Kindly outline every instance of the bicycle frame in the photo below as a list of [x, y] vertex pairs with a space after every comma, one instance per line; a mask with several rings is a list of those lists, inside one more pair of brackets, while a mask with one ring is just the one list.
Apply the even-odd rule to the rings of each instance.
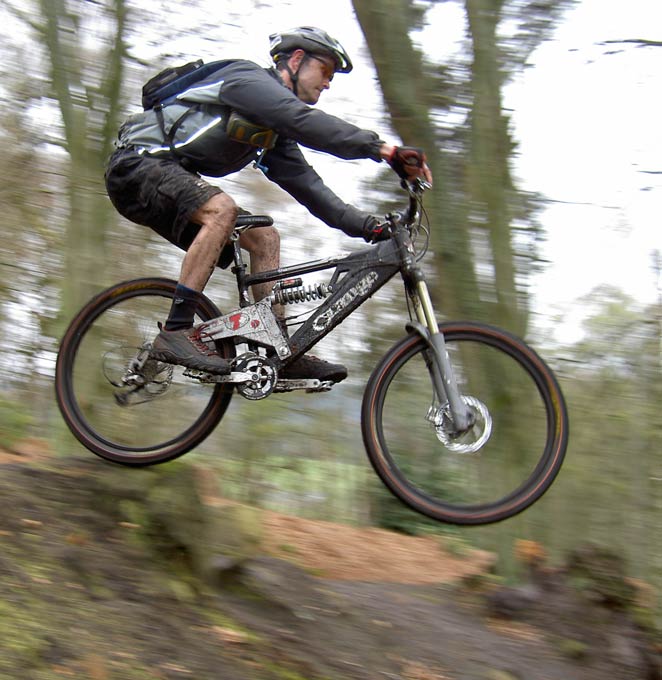
[[[213, 340], [231, 338], [242, 339], [275, 349], [280, 361], [292, 361], [303, 354], [341, 323], [349, 315], [395, 275], [401, 269], [401, 259], [394, 241], [385, 242], [373, 248], [367, 249], [342, 257], [317, 260], [249, 275], [243, 262], [238, 244], [235, 240], [235, 265], [232, 270], [236, 277], [241, 310], [204, 323], [200, 329]], [[268, 298], [253, 305], [250, 301], [247, 290], [253, 285], [285, 280], [316, 272], [335, 269], [329, 282], [330, 294], [301, 325], [288, 341], [283, 335], [271, 308], [273, 302]]]
[[[202, 324], [200, 328], [210, 339], [217, 340], [232, 338], [273, 348], [278, 356], [277, 367], [296, 360], [335, 328], [400, 271], [407, 294], [411, 300], [418, 321], [409, 324], [409, 329], [420, 334], [429, 345], [428, 367], [440, 403], [449, 402], [451, 416], [457, 431], [463, 431], [470, 427], [470, 411], [459, 394], [442, 335], [439, 329], [423, 272], [417, 263], [415, 250], [408, 230], [397, 222], [391, 239], [344, 257], [322, 259], [248, 275], [238, 242], [239, 230], [234, 233], [234, 266], [232, 270], [236, 277], [241, 309]], [[321, 303], [301, 325], [289, 340], [285, 337], [272, 310], [272, 300], [268, 298], [252, 305], [247, 291], [253, 285], [280, 281], [312, 273], [334, 269], [329, 285], [331, 295]]]

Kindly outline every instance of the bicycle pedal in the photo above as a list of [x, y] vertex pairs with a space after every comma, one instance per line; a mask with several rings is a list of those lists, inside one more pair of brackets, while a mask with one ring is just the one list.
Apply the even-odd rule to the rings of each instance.
[[251, 371], [233, 371], [229, 374], [220, 375], [188, 368], [184, 370], [183, 375], [203, 383], [222, 383], [239, 384], [253, 382], [259, 379], [259, 375]]
[[320, 384], [314, 388], [310, 388], [306, 390], [307, 393], [320, 392], [325, 392], [330, 391], [335, 383], [332, 381], [316, 381]]

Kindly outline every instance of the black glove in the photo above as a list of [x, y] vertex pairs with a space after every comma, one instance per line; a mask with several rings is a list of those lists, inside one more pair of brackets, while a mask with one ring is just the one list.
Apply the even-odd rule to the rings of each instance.
[[387, 223], [380, 222], [377, 217], [371, 216], [366, 219], [363, 228], [363, 237], [366, 242], [371, 243], [376, 243], [380, 241], [384, 241], [390, 239], [390, 234]]
[[419, 176], [426, 162], [426, 155], [422, 149], [414, 147], [401, 146], [393, 148], [395, 149], [388, 162], [392, 168], [402, 179], [411, 180]]

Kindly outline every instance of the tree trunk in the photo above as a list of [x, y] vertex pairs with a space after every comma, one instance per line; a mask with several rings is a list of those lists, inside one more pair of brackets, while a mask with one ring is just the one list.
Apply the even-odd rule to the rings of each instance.
[[469, 200], [484, 222], [491, 249], [496, 305], [495, 317], [500, 324], [521, 335], [526, 332], [526, 316], [517, 290], [515, 258], [512, 245], [510, 198], [514, 193], [509, 167], [512, 146], [507, 127], [508, 122], [502, 111], [501, 90], [503, 79], [497, 32], [504, 0], [466, 0], [465, 4], [473, 50], [471, 81], [473, 100], [471, 115], [469, 181]]
[[[105, 197], [103, 182], [103, 169], [118, 124], [119, 110], [119, 93], [123, 76], [124, 35], [126, 28], [126, 0], [112, 0], [106, 9], [112, 14], [116, 29], [107, 50], [100, 49], [94, 58], [108, 66], [91, 86], [95, 75], [86, 73], [85, 49], [78, 38], [76, 27], [79, 17], [69, 10], [64, 0], [39, 0], [42, 17], [42, 36], [47, 47], [51, 80], [64, 125], [64, 145], [69, 157], [68, 175], [66, 179], [69, 216], [65, 239], [60, 317], [64, 325], [103, 280], [106, 232], [114, 220], [114, 211]], [[76, 7], [82, 13], [86, 9], [82, 3]]]
[[426, 151], [435, 182], [434, 189], [426, 197], [426, 209], [429, 215], [438, 284], [432, 291], [437, 307], [448, 317], [479, 317], [479, 304], [476, 279], [466, 223], [464, 206], [452, 203], [450, 188], [455, 181], [443, 150], [438, 148], [436, 127], [431, 116], [434, 83], [426, 73], [422, 57], [409, 38], [413, 17], [409, 0], [354, 0], [353, 4], [374, 62], [384, 98], [394, 129], [404, 144], [421, 147]]

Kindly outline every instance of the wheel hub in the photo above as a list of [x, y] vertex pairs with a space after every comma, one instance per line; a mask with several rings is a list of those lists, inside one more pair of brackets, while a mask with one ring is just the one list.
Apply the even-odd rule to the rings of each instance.
[[434, 425], [437, 437], [448, 450], [455, 453], [466, 454], [475, 453], [481, 449], [489, 439], [492, 431], [492, 419], [486, 406], [477, 398], [470, 396], [463, 396], [462, 399], [471, 411], [473, 423], [467, 430], [457, 431], [454, 426], [449, 403], [444, 404], [440, 407], [431, 406], [426, 418]]
[[103, 358], [102, 369], [106, 380], [114, 387], [119, 388], [114, 394], [116, 402], [122, 406], [136, 405], [155, 398], [165, 393], [172, 383], [174, 366], [149, 358], [149, 344], [138, 349], [129, 347], [123, 347], [106, 353]]

